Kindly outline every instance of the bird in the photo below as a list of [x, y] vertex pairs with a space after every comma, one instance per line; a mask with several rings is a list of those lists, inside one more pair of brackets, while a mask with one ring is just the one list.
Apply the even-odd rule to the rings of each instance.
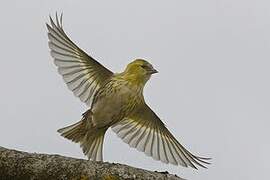
[[62, 20], [62, 13], [59, 19], [57, 12], [55, 21], [49, 15], [50, 23], [46, 23], [48, 34], [48, 42], [50, 53], [59, 72], [67, 86], [73, 93], [77, 97], [90, 108], [82, 114], [81, 120], [71, 125], [65, 127], [58, 130], [61, 136], [76, 143], [79, 143], [82, 150], [89, 160], [96, 161], [103, 161], [103, 146], [105, 133], [110, 128], [126, 143], [131, 147], [143, 152], [154, 159], [164, 163], [194, 168], [200, 167], [207, 168], [210, 158], [196, 156], [181, 145], [161, 120], [145, 101], [143, 91], [146, 84], [153, 74], [159, 73], [146, 59], [136, 59], [128, 64], [123, 72], [119, 73], [114, 73], [101, 64], [96, 60], [81, 49], [70, 39], [64, 30]]

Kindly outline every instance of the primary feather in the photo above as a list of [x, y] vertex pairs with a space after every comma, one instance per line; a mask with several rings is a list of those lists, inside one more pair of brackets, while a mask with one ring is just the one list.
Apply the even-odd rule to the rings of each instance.
[[63, 29], [62, 19], [60, 23], [57, 17], [56, 19], [56, 23], [50, 18], [51, 25], [47, 24], [49, 43], [49, 47], [51, 50], [51, 55], [54, 59], [54, 62], [58, 69], [59, 74], [61, 74], [69, 89], [73, 92], [75, 96], [79, 97], [81, 101], [85, 102], [89, 106], [91, 106], [93, 96], [103, 83], [114, 74], [82, 50], [74, 43], [68, 37]]

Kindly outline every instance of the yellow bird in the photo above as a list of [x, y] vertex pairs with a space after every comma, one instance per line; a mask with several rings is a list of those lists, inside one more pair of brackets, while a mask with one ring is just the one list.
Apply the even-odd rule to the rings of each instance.
[[90, 159], [96, 161], [103, 161], [103, 146], [104, 136], [109, 126], [126, 143], [156, 160], [186, 167], [190, 166], [197, 169], [196, 165], [203, 167], [208, 163], [209, 158], [205, 158], [196, 156], [183, 147], [169, 131], [160, 119], [145, 102], [143, 94], [143, 90], [146, 82], [150, 79], [151, 75], [158, 72], [150, 63], [142, 59], [137, 59], [127, 65], [126, 69], [121, 73], [113, 73], [79, 48], [76, 44], [72, 42], [63, 29], [62, 22], [62, 14], [59, 20], [56, 14], [56, 24], [50, 16], [50, 25], [46, 24], [48, 30], [49, 46], [54, 62], [68, 87], [72, 92], [91, 108], [83, 113], [81, 121], [69, 126], [59, 129], [58, 132], [64, 137], [74, 142], [79, 143], [85, 155]]

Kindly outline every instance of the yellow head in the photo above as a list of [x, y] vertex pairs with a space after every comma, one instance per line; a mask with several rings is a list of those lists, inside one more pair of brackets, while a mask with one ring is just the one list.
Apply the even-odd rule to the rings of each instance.
[[152, 65], [148, 62], [145, 60], [141, 59], [137, 59], [132, 62], [128, 64], [123, 74], [125, 78], [133, 83], [140, 84], [144, 85], [150, 78], [152, 74], [157, 73], [158, 71], [154, 69]]

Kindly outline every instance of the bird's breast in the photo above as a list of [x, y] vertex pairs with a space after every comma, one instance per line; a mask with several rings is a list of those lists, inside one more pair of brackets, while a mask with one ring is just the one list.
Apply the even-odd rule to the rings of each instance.
[[131, 87], [126, 83], [116, 82], [111, 82], [104, 86], [101, 91], [97, 93], [96, 99], [91, 109], [91, 110], [93, 114], [93, 123], [97, 125], [98, 126], [106, 126], [111, 124], [111, 123], [119, 121], [132, 111], [138, 103], [140, 103], [143, 99], [138, 91], [137, 91]]

